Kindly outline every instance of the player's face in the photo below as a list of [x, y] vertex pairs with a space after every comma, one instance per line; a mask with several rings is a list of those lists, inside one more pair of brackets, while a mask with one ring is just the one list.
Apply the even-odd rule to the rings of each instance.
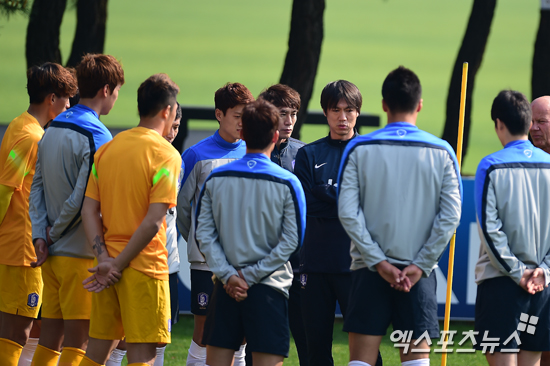
[[[169, 115], [165, 121], [164, 128], [162, 136], [166, 138], [167, 140], [167, 136], [171, 134], [173, 123], [175, 122], [176, 112], [176, 108], [177, 104], [173, 104], [175, 105], [172, 105], [169, 111]], [[172, 141], [175, 137], [175, 134], [172, 139]]]
[[288, 139], [291, 135], [295, 124], [297, 119], [297, 115], [298, 111], [293, 108], [283, 107], [279, 109], [279, 124], [278, 128], [279, 132], [279, 139], [284, 140]]
[[118, 84], [114, 89], [111, 94], [107, 96], [107, 101], [104, 106], [104, 107], [101, 112], [101, 115], [106, 115], [110, 112], [118, 98], [120, 87], [121, 89], [121, 84]]
[[532, 139], [535, 146], [542, 149], [546, 151], [550, 151], [550, 105], [546, 103], [534, 103], [532, 110], [532, 124], [530, 130], [530, 134]]
[[53, 99], [53, 103], [51, 106], [48, 117], [50, 120], [53, 119], [66, 110], [70, 107], [70, 104], [69, 97], [59, 97], [54, 94]]
[[180, 119], [178, 119], [173, 122], [169, 132], [168, 135], [165, 136], [165, 139], [170, 143], [172, 143], [176, 137], [179, 131], [180, 123]]
[[327, 110], [325, 114], [327, 119], [330, 130], [330, 135], [332, 139], [341, 140], [347, 140], [353, 137], [356, 120], [359, 115], [359, 113], [356, 108], [349, 106], [345, 99], [341, 99], [336, 106]]
[[219, 132], [221, 137], [228, 142], [234, 143], [240, 139], [240, 132], [242, 128], [242, 114], [244, 107], [243, 103], [232, 108], [227, 109], [225, 116], [220, 110], [217, 114], [220, 124]]

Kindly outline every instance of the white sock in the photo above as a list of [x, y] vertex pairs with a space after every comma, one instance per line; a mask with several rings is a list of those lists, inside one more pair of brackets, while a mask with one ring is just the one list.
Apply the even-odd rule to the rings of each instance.
[[163, 366], [164, 364], [164, 354], [166, 347], [166, 346], [162, 347], [157, 347], [156, 350], [156, 356], [155, 361], [153, 366]]
[[365, 362], [360, 361], [356, 360], [352, 361], [351, 360], [348, 364], [348, 366], [371, 366], [371, 365]]
[[206, 347], [201, 347], [193, 341], [192, 340], [190, 347], [188, 351], [188, 355], [187, 359], [186, 366], [206, 366]]
[[430, 364], [430, 359], [428, 358], [422, 358], [420, 359], [413, 360], [402, 362], [401, 365], [404, 366], [429, 366]]
[[234, 357], [234, 361], [233, 366], [245, 366], [246, 364], [245, 358], [246, 354], [246, 343], [245, 345], [241, 345], [239, 350], [235, 352]]
[[125, 356], [127, 352], [126, 350], [122, 350], [115, 348], [112, 352], [109, 359], [106, 363], [105, 366], [120, 366], [124, 357]]
[[31, 364], [34, 353], [38, 344], [38, 338], [29, 338], [23, 349], [19, 359], [18, 366], [30, 366]]

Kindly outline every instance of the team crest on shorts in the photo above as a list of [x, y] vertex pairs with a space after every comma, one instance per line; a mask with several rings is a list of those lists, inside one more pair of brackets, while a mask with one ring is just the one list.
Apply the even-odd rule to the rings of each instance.
[[36, 293], [32, 293], [28, 295], [28, 299], [27, 304], [29, 307], [33, 308], [37, 307], [39, 299], [39, 295]]
[[198, 294], [198, 304], [202, 307], [206, 307], [208, 304], [209, 297], [207, 293], [202, 292]]
[[302, 286], [306, 286], [307, 280], [307, 274], [300, 274], [300, 282]]

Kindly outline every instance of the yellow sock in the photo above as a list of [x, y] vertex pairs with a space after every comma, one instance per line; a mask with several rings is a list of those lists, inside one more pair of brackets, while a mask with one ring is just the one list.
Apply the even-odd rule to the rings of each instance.
[[11, 366], [17, 366], [19, 358], [23, 348], [20, 344], [4, 338], [0, 338], [0, 360], [2, 360], [2, 365]]
[[60, 352], [53, 350], [38, 344], [32, 360], [31, 366], [56, 366], [59, 358]]
[[100, 364], [99, 364], [95, 362], [88, 358], [89, 357], [84, 356], [81, 361], [79, 366], [105, 366]]
[[61, 353], [59, 360], [59, 366], [78, 366], [85, 355], [85, 351], [77, 348], [69, 347], [64, 347]]

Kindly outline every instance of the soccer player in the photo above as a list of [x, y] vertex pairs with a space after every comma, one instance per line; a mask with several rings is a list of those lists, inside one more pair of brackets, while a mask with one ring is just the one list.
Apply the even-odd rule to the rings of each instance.
[[[185, 169], [181, 188], [178, 195], [177, 218], [177, 225], [180, 233], [187, 242], [187, 249], [191, 272], [191, 311], [194, 316], [194, 325], [193, 338], [188, 353], [187, 366], [203, 366], [206, 358], [206, 349], [202, 341], [205, 318], [213, 287], [212, 274], [204, 258], [199, 251], [195, 239], [195, 212], [199, 195], [204, 182], [213, 169], [237, 159], [242, 158], [246, 152], [246, 144], [240, 138], [242, 111], [246, 104], [255, 100], [252, 94], [244, 85], [237, 83], [228, 83], [215, 92], [215, 116], [219, 123], [219, 129], [212, 135], [184, 151], [182, 158]], [[245, 350], [243, 346], [235, 355], [236, 361], [235, 366], [244, 365]]]
[[29, 215], [29, 196], [37, 157], [38, 143], [44, 132], [45, 125], [68, 107], [70, 97], [76, 94], [77, 88], [76, 80], [72, 72], [55, 63], [46, 63], [40, 66], [33, 66], [27, 72], [27, 89], [30, 104], [27, 110], [9, 124], [0, 147], [0, 250], [2, 254], [0, 261], [0, 359], [3, 365], [17, 365], [21, 353], [28, 340], [33, 321], [37, 317], [42, 301], [42, 285], [41, 268], [34, 268], [30, 265], [37, 260], [32, 240], [31, 221]]
[[[279, 138], [271, 154], [271, 160], [288, 171], [293, 172], [295, 159], [297, 153], [300, 148], [306, 144], [291, 137], [292, 132], [296, 121], [301, 102], [299, 93], [289, 86], [282, 84], [271, 85], [259, 95], [259, 99], [265, 100], [273, 104], [279, 111], [279, 122], [278, 126]], [[301, 366], [308, 366], [306, 335], [302, 315], [300, 302], [299, 259], [299, 252], [295, 252], [291, 257], [290, 261], [292, 265], [294, 276], [292, 285], [289, 291], [289, 323], [291, 332], [294, 339]], [[247, 365], [248, 363], [249, 354], [247, 354]]]
[[293, 276], [289, 257], [301, 244], [305, 227], [305, 201], [303, 191], [297, 177], [269, 161], [271, 152], [278, 139], [279, 110], [268, 102], [260, 100], [245, 106], [242, 117], [242, 137], [247, 146], [246, 155], [241, 159], [215, 169], [206, 181], [197, 205], [196, 236], [200, 249], [216, 278], [213, 294], [206, 321], [203, 341], [207, 346], [207, 366], [228, 366], [232, 364], [234, 351], [239, 349], [245, 337], [247, 341], [247, 350], [252, 353], [254, 365], [282, 365], [284, 357], [288, 357], [289, 343], [288, 310], [287, 299]]
[[[103, 365], [116, 341], [125, 337], [128, 351], [127, 356], [130, 365], [152, 364], [156, 356], [157, 343], [169, 343], [171, 327], [166, 240], [166, 211], [177, 204], [177, 183], [181, 165], [181, 159], [176, 149], [161, 136], [167, 136], [176, 116], [178, 87], [166, 74], [156, 74], [144, 81], [138, 89], [138, 106], [140, 121], [137, 127], [120, 133], [96, 153], [94, 167], [90, 176], [82, 211], [83, 221], [88, 241], [93, 249], [99, 265], [90, 270], [95, 273], [85, 281], [87, 289], [94, 291], [90, 324], [90, 340], [86, 354], [80, 365], [91, 366]], [[109, 287], [105, 285], [115, 283]]]
[[[478, 285], [476, 303], [475, 330], [479, 331], [477, 349], [485, 337], [498, 338], [500, 344], [494, 353], [487, 351], [486, 356], [489, 365], [536, 365], [540, 361], [541, 351], [550, 351], [550, 289], [546, 288], [550, 280], [550, 207], [548, 203], [550, 196], [550, 155], [535, 147], [527, 138], [531, 122], [531, 107], [525, 96], [517, 91], [503, 90], [494, 99], [491, 110], [491, 117], [495, 124], [495, 131], [504, 149], [485, 157], [478, 166], [475, 183], [475, 203], [481, 241], [480, 256], [476, 265], [476, 281]], [[536, 334], [521, 330], [520, 324], [528, 325], [537, 316]], [[510, 353], [510, 349], [519, 349], [519, 353]], [[526, 313], [527, 319], [519, 318]], [[512, 337], [515, 332], [518, 338]]]
[[[166, 219], [166, 246], [168, 253], [169, 281], [170, 292], [171, 326], [175, 325], [179, 319], [178, 276], [180, 261], [179, 253], [177, 243], [176, 214], [175, 206], [167, 210]], [[105, 366], [120, 366], [124, 357], [127, 352], [125, 341], [120, 341], [115, 349], [111, 353], [107, 361]], [[164, 138], [171, 144], [178, 134], [183, 111], [177, 102], [175, 119], [169, 132]], [[155, 362], [153, 366], [162, 366], [164, 363], [164, 355], [166, 348], [166, 343], [157, 345]], [[183, 166], [180, 175], [178, 182], [178, 191], [183, 171]]]
[[87, 342], [91, 302], [91, 296], [82, 286], [82, 282], [89, 274], [87, 269], [93, 266], [93, 253], [87, 244], [80, 217], [80, 213], [89, 174], [92, 168], [95, 152], [103, 144], [112, 138], [111, 134], [98, 118], [109, 113], [117, 99], [119, 90], [124, 81], [124, 73], [118, 61], [112, 55], [84, 55], [76, 70], [80, 99], [79, 104], [62, 113], [52, 121], [39, 144], [36, 168], [30, 196], [30, 215], [32, 223], [32, 238], [35, 245], [37, 257], [36, 266], [42, 265], [44, 288], [42, 315], [42, 332], [33, 360], [34, 366], [53, 365], [57, 362], [74, 365], [83, 357]]
[[382, 338], [391, 322], [394, 330], [413, 331], [411, 347], [407, 353], [400, 349], [402, 365], [429, 365], [429, 347], [425, 338], [414, 344], [426, 331], [429, 337], [440, 337], [437, 316], [436, 281], [433, 270], [459, 222], [461, 211], [462, 186], [455, 154], [448, 143], [415, 127], [417, 117], [422, 108], [420, 79], [410, 70], [401, 66], [387, 75], [382, 87], [382, 106], [387, 115], [388, 124], [384, 129], [351, 140], [343, 153], [338, 182], [338, 212], [341, 223], [351, 239], [352, 277], [350, 296], [344, 328], [349, 334], [350, 366], [374, 365]]
[[344, 150], [350, 140], [358, 135], [355, 128], [362, 104], [362, 96], [356, 85], [344, 80], [338, 80], [325, 85], [321, 95], [321, 106], [326, 117], [330, 132], [326, 137], [311, 143], [299, 150], [296, 158], [295, 173], [301, 182], [306, 196], [307, 208], [307, 222], [304, 243], [301, 253], [300, 272], [302, 309], [307, 338], [309, 365], [333, 365], [332, 350], [332, 342], [335, 310], [337, 300], [345, 319], [351, 282], [350, 268], [351, 258], [349, 253], [350, 239], [339, 221], [336, 198], [337, 177], [341, 159]]

